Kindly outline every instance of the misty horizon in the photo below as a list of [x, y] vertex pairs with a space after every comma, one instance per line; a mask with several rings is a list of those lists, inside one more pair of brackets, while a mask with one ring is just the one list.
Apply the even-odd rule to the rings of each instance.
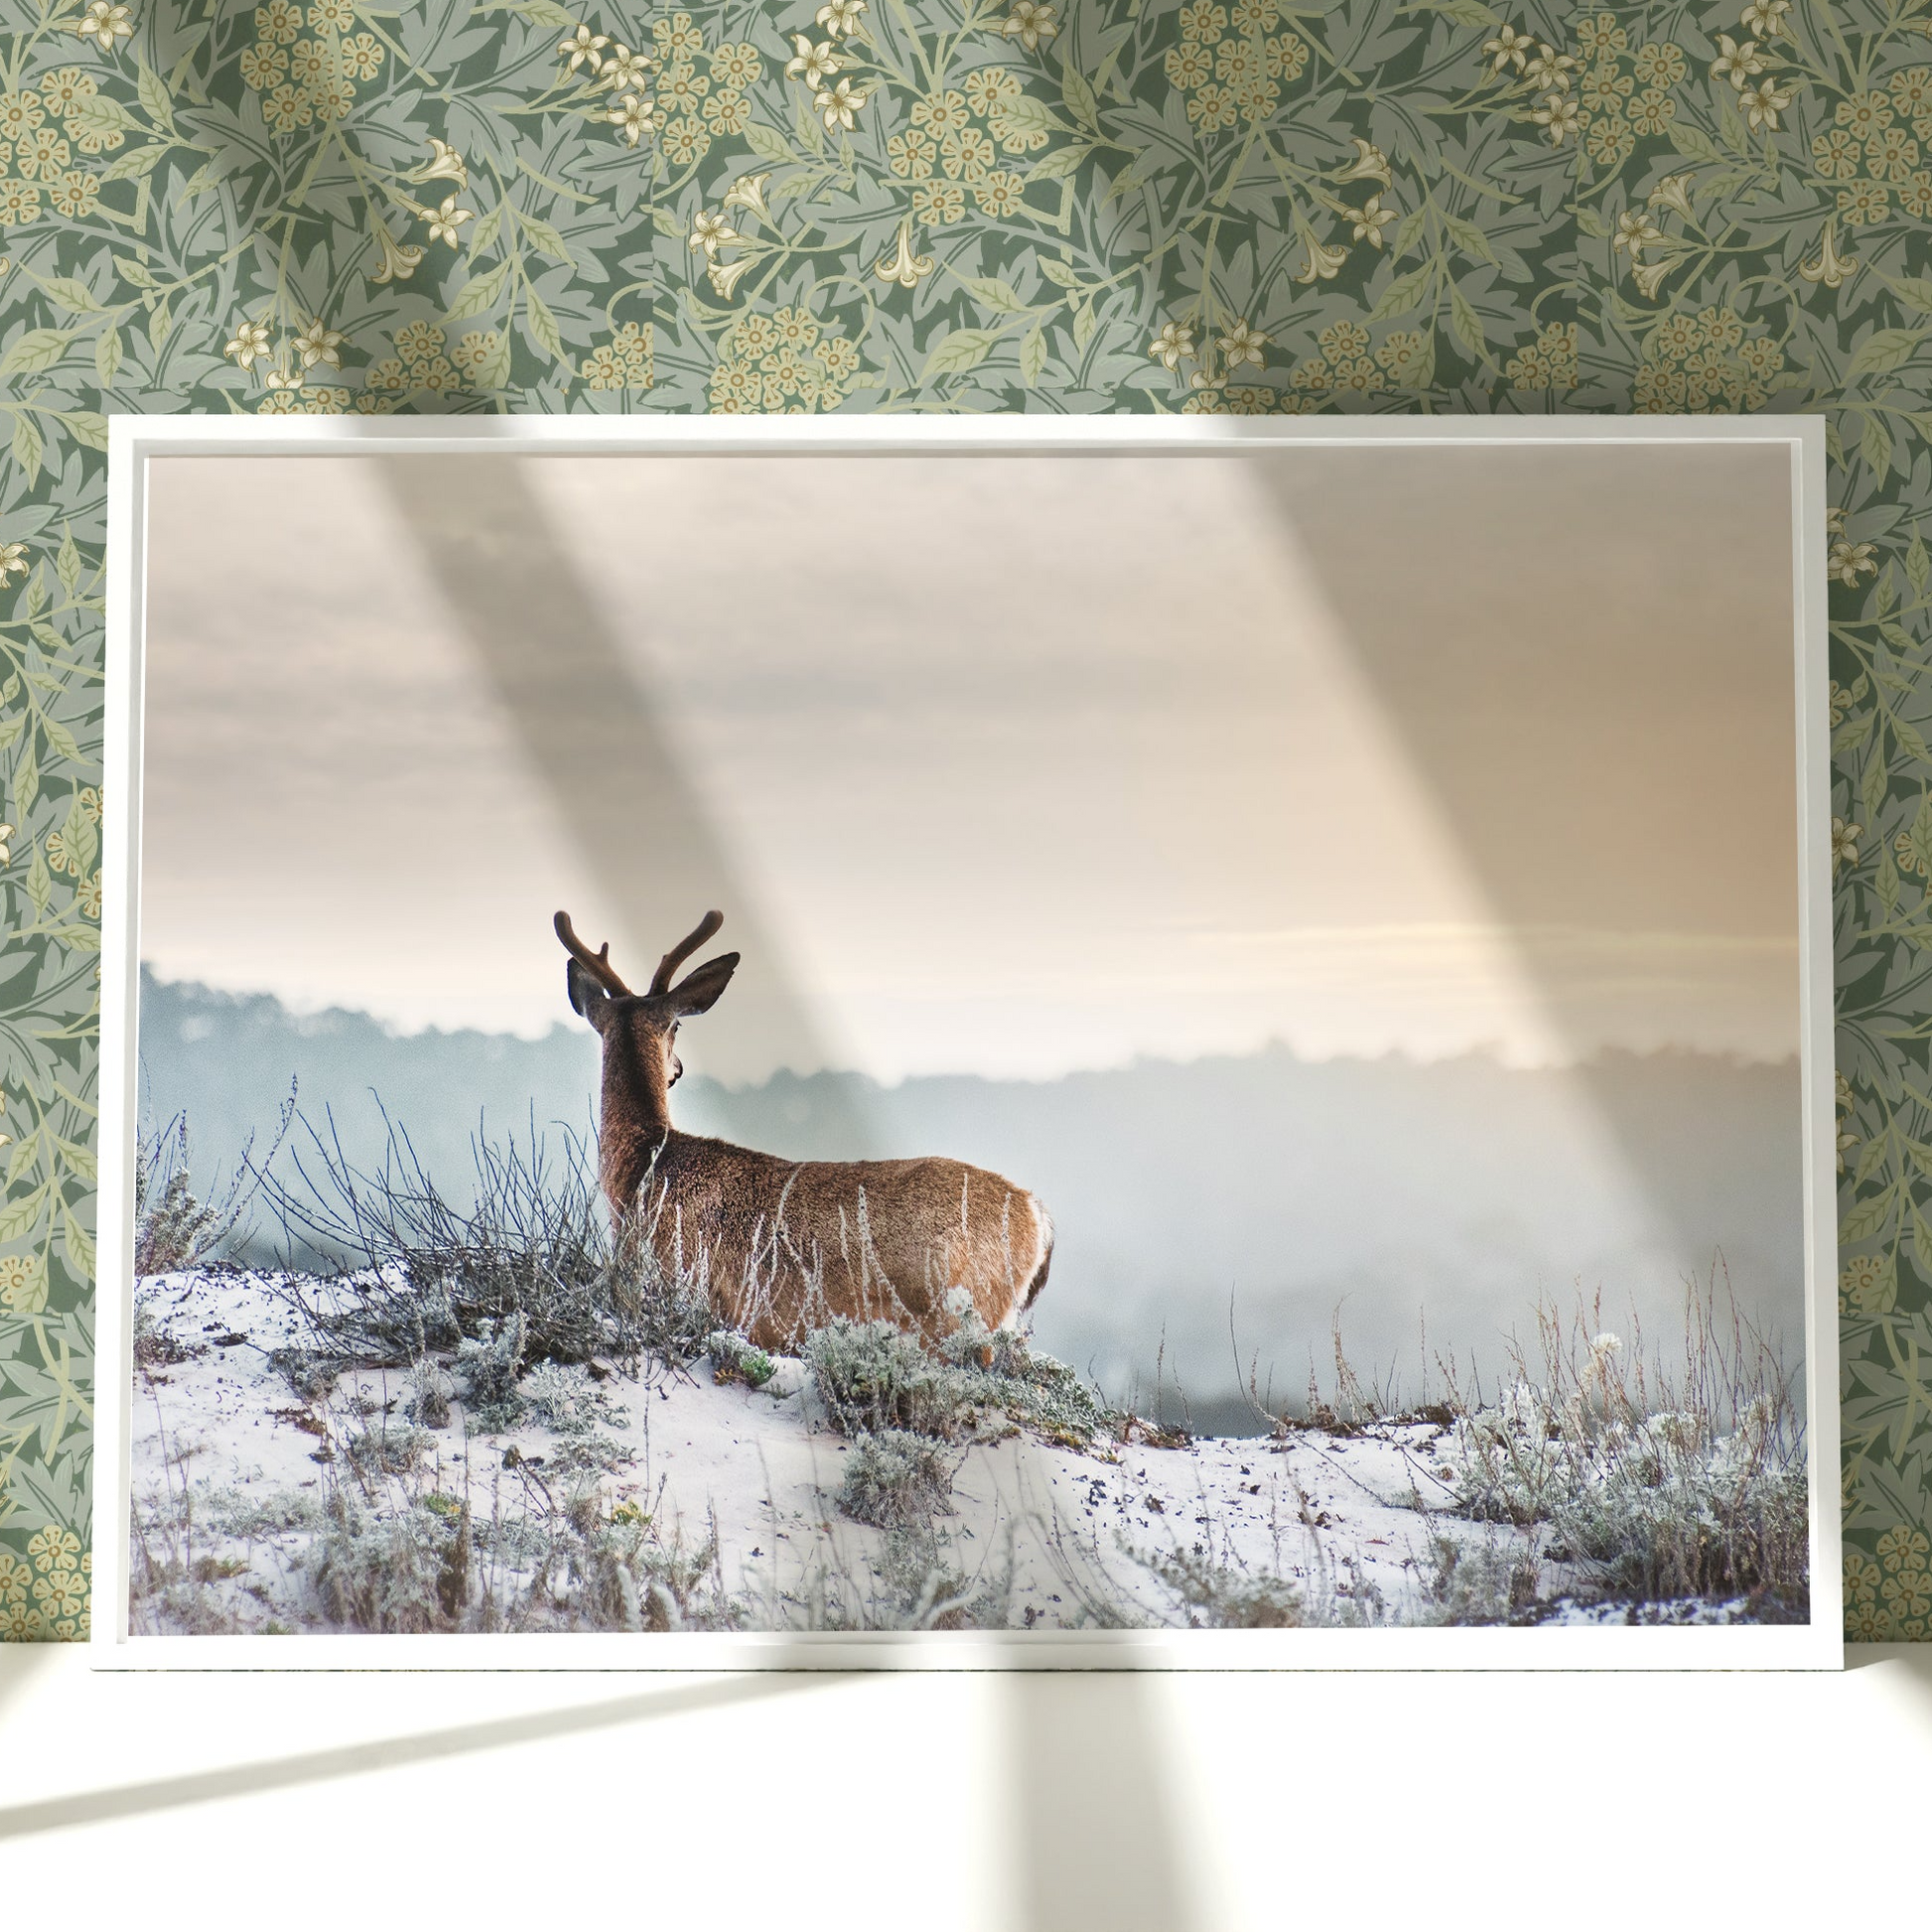
[[[1058, 1230], [1051, 1277], [1033, 1316], [1039, 1345], [1120, 1391], [1151, 1384], [1161, 1355], [1206, 1414], [1242, 1427], [1229, 1353], [1229, 1294], [1244, 1345], [1295, 1371], [1308, 1353], [1326, 1360], [1329, 1322], [1339, 1305], [1358, 1360], [1410, 1361], [1421, 1315], [1432, 1338], [1494, 1371], [1541, 1296], [1601, 1286], [1617, 1326], [1633, 1306], [1646, 1332], [1669, 1331], [1686, 1277], [1703, 1278], [1722, 1253], [1750, 1319], [1795, 1338], [1802, 1334], [1800, 1067], [1687, 1049], [1607, 1049], [1587, 1064], [1559, 1069], [1511, 1067], [1480, 1053], [1423, 1062], [1401, 1052], [1308, 1060], [1282, 1044], [1242, 1054], [1157, 1059], [1027, 1080], [968, 1073], [912, 1075], [889, 1087], [853, 1070], [785, 1071], [737, 1087], [688, 1072], [671, 1096], [678, 1127], [800, 1162], [944, 1155], [1000, 1173], [1043, 1199]], [[475, 1143], [571, 1135], [586, 1149], [596, 1140], [600, 1040], [561, 1021], [539, 1039], [429, 1029], [403, 1036], [349, 1008], [296, 1017], [271, 995], [234, 995], [143, 975], [140, 1036], [143, 1110], [151, 1131], [185, 1115], [198, 1187], [217, 1181], [251, 1137], [265, 1150], [294, 1077], [303, 1117], [339, 1137], [344, 1157], [366, 1173], [380, 1170], [393, 1124], [439, 1188], [459, 1201], [472, 1181]]]
[[[1188, 1054], [1141, 1050], [1123, 1058], [1072, 1065], [1044, 1074], [1006, 1073], [965, 1066], [920, 1067], [884, 1078], [862, 1067], [824, 1062], [815, 1066], [777, 1065], [759, 1078], [726, 1078], [692, 1067], [685, 1075], [731, 1094], [755, 1093], [778, 1079], [807, 1080], [822, 1076], [861, 1082], [885, 1094], [920, 1080], [980, 1080], [1000, 1085], [1048, 1086], [1084, 1075], [1130, 1071], [1141, 1066], [1182, 1066], [1283, 1054], [1306, 1066], [1394, 1064], [1422, 1068], [1474, 1060], [1507, 1072], [1558, 1074], [1585, 1071], [1608, 1059], [1679, 1056], [1743, 1068], [1790, 1068], [1800, 1063], [1797, 1049], [1777, 1055], [1706, 1046], [1693, 1041], [1667, 1039], [1641, 1046], [1604, 1041], [1586, 1054], [1562, 1060], [1535, 1060], [1512, 1056], [1501, 1041], [1480, 1041], [1431, 1054], [1396, 1044], [1377, 1050], [1311, 1052], [1293, 1040], [1273, 1035], [1245, 1047], [1211, 1048]], [[139, 967], [142, 984], [184, 996], [244, 1005], [271, 1002], [301, 1035], [320, 1036], [334, 1018], [372, 1026], [388, 1038], [405, 1041], [429, 1038], [545, 1045], [564, 1035], [592, 1042], [598, 1037], [584, 1022], [558, 1017], [538, 1033], [472, 1027], [406, 1026], [366, 1008], [338, 1002], [312, 1007], [295, 1004], [271, 987], [229, 988], [199, 979], [165, 977], [144, 959]], [[687, 1037], [680, 1036], [681, 1053], [694, 1051]]]

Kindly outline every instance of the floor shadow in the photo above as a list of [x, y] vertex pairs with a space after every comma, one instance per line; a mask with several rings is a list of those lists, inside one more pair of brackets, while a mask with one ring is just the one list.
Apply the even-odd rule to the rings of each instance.
[[[732, 984], [729, 1017], [734, 1044], [748, 1056], [808, 1073], [827, 1062], [824, 1040], [786, 966], [783, 938], [769, 927], [689, 773], [667, 724], [639, 679], [641, 670], [581, 579], [582, 564], [528, 474], [530, 461], [504, 456], [423, 456], [380, 459], [374, 464], [403, 527], [410, 535], [586, 867], [628, 931], [624, 934], [583, 933], [593, 946], [612, 937], [614, 961], [633, 986], [641, 988], [660, 954], [714, 905], [727, 916], [719, 946], [740, 950], [746, 961]], [[674, 561], [652, 556], [648, 531], [637, 532], [634, 570], [639, 597], [647, 597], [651, 573]], [[874, 1151], [848, 1091], [827, 1099], [853, 1116], [837, 1124], [847, 1142]]]
[[827, 1682], [822, 1674], [759, 1673], [659, 1689], [567, 1710], [542, 1712], [405, 1736], [373, 1740], [282, 1758], [66, 1796], [0, 1810], [0, 1840], [290, 1788], [643, 1723], [788, 1695]]
[[1155, 1722], [1154, 1688], [1144, 1676], [1133, 1673], [1015, 1672], [1003, 1679], [1017, 1837], [1017, 1926], [1025, 1932], [1070, 1932], [1103, 1927], [1109, 1932], [1191, 1932], [1198, 1922], [1191, 1906], [1180, 1852], [1180, 1829], [1166, 1782], [1170, 1750]]

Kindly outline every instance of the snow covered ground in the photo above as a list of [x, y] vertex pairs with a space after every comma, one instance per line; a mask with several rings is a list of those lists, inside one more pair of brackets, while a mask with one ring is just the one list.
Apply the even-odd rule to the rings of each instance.
[[[594, 1551], [647, 1530], [672, 1620], [694, 1610], [747, 1628], [803, 1627], [837, 1606], [868, 1623], [905, 1612], [904, 1544], [842, 1516], [834, 1500], [851, 1447], [824, 1422], [803, 1363], [785, 1360], [762, 1391], [713, 1380], [708, 1361], [638, 1381], [577, 1367], [541, 1370], [552, 1428], [528, 1416], [503, 1434], [481, 1432], [453, 1374], [440, 1378], [450, 1413], [440, 1427], [417, 1427], [418, 1382], [407, 1369], [351, 1370], [305, 1397], [270, 1352], [314, 1343], [305, 1321], [266, 1275], [208, 1271], [143, 1281], [133, 1431], [135, 1631], [319, 1631], [357, 1627], [315, 1584], [328, 1523], [409, 1523], [443, 1533], [446, 1566], [458, 1517], [470, 1542], [442, 1602], [446, 1628], [492, 1600], [513, 1627], [583, 1627]], [[950, 1597], [996, 1602], [1004, 1622], [1029, 1627], [1226, 1621], [1291, 1602], [1294, 1621], [1385, 1623], [1478, 1615], [1536, 1554], [1536, 1534], [1440, 1515], [1448, 1491], [1437, 1424], [1379, 1424], [1356, 1434], [1206, 1440], [1172, 1449], [1132, 1440], [1076, 1450], [1023, 1432], [957, 1445], [950, 1512], [937, 1517], [924, 1557], [947, 1572]], [[626, 1592], [611, 1627], [656, 1627]], [[1555, 1596], [1563, 1573], [1544, 1562], [1540, 1591]]]

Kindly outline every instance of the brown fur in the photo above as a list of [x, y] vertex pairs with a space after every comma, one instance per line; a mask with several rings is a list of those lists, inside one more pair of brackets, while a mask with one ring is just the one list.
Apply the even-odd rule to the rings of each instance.
[[559, 913], [557, 929], [572, 957], [568, 980], [572, 1003], [602, 1035], [601, 1181], [621, 1230], [647, 1241], [668, 1267], [703, 1267], [719, 1316], [765, 1349], [793, 1353], [809, 1330], [840, 1314], [857, 1320], [888, 1319], [931, 1342], [957, 1325], [946, 1298], [962, 1287], [989, 1328], [1009, 1324], [1035, 1303], [1046, 1280], [1052, 1248], [1051, 1222], [1038, 1200], [996, 1173], [941, 1157], [843, 1163], [790, 1161], [673, 1129], [668, 1092], [681, 1071], [674, 1045], [679, 1020], [715, 1004], [737, 964], [737, 954], [722, 955], [669, 986], [676, 965], [717, 928], [715, 913], [660, 965], [649, 994], [632, 995], [608, 965], [608, 950], [591, 955]]

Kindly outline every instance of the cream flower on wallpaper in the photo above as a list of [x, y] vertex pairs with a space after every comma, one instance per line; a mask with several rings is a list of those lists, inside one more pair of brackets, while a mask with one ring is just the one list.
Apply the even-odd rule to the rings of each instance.
[[[1880, 1303], [1897, 1300], [1897, 1279], [1877, 1254], [1855, 1254], [1840, 1272], [1838, 1290], [1848, 1308], [1854, 1308], [1863, 1315], [1880, 1315], [1888, 1312]], [[1884, 1294], [1888, 1284], [1891, 1289], [1891, 1298]]]
[[449, 143], [435, 137], [428, 137], [428, 144], [432, 150], [432, 159], [410, 172], [407, 179], [418, 182], [449, 180], [461, 191], [468, 187], [468, 171], [463, 155]]
[[131, 11], [127, 5], [111, 4], [111, 0], [91, 0], [91, 4], [72, 30], [82, 39], [94, 41], [103, 53], [111, 53], [117, 41], [131, 38], [133, 31]]
[[1861, 574], [1876, 574], [1877, 568], [1873, 544], [1868, 542], [1855, 543], [1848, 538], [1841, 538], [1832, 544], [1828, 558], [1828, 575], [1849, 587], [1856, 587]]
[[856, 115], [870, 97], [863, 87], [855, 88], [850, 77], [842, 77], [833, 87], [820, 89], [814, 96], [814, 102], [828, 130], [853, 130], [856, 124]]
[[299, 356], [306, 369], [322, 361], [341, 369], [341, 346], [345, 339], [342, 333], [329, 330], [322, 318], [314, 318], [306, 328], [292, 339], [291, 349]]
[[769, 209], [763, 195], [763, 186], [770, 176], [770, 170], [741, 177], [732, 184], [723, 198], [722, 205], [726, 208], [743, 207], [761, 220], [770, 220]]
[[1237, 319], [1230, 328], [1228, 334], [1217, 339], [1230, 369], [1246, 362], [1260, 366], [1263, 362], [1262, 350], [1270, 339], [1266, 336], [1254, 330], [1246, 319]]
[[1170, 323], [1165, 325], [1149, 345], [1148, 353], [1171, 370], [1177, 370], [1179, 360], [1195, 353], [1195, 340], [1192, 330], [1184, 325]]
[[1508, 25], [1502, 25], [1495, 37], [1483, 45], [1482, 54], [1491, 58], [1493, 69], [1499, 72], [1512, 64], [1518, 72], [1522, 71], [1533, 43], [1532, 37], [1519, 33]]
[[1322, 245], [1311, 235], [1305, 235], [1308, 257], [1303, 271], [1294, 278], [1297, 282], [1311, 285], [1320, 280], [1334, 279], [1347, 258], [1346, 247]]
[[648, 86], [654, 63], [649, 55], [630, 50], [621, 43], [617, 43], [607, 60], [598, 85], [615, 93], [636, 93]]
[[1858, 839], [1863, 835], [1863, 826], [1839, 816], [1833, 816], [1831, 832], [1831, 844], [1833, 864], [1835, 873], [1843, 866], [1856, 865], [1859, 855]]
[[71, 1571], [58, 1571], [35, 1580], [32, 1592], [46, 1614], [56, 1616], [74, 1616], [85, 1605], [87, 1586], [77, 1574]]
[[1647, 212], [1627, 210], [1619, 214], [1612, 244], [1613, 251], [1627, 252], [1633, 264], [1640, 260], [1645, 246], [1664, 239], [1663, 231]]
[[47, 1269], [37, 1254], [0, 1254], [0, 1306], [19, 1315], [37, 1315], [47, 1305]]
[[751, 266], [757, 256], [745, 255], [730, 263], [713, 260], [706, 272], [709, 283], [721, 298], [729, 299], [735, 291], [737, 283]]
[[1000, 31], [1004, 37], [1017, 38], [1029, 52], [1036, 52], [1041, 42], [1051, 38], [1058, 32], [1055, 6], [1036, 0], [1015, 0]]
[[1350, 137], [1357, 152], [1353, 161], [1333, 175], [1332, 179], [1338, 183], [1360, 180], [1372, 180], [1387, 188], [1391, 183], [1391, 170], [1387, 155], [1376, 145], [1360, 137]]
[[39, 1611], [21, 1600], [9, 1598], [0, 1612], [0, 1641], [13, 1642], [33, 1641], [45, 1633], [46, 1625]]
[[1858, 266], [1858, 257], [1838, 252], [1833, 222], [1827, 221], [1819, 255], [1810, 261], [1800, 263], [1798, 273], [1801, 278], [1834, 290], [1840, 287], [1852, 270]]
[[1677, 263], [1673, 257], [1631, 267], [1632, 280], [1645, 299], [1655, 299], [1661, 284]]
[[1746, 41], [1740, 45], [1722, 33], [1719, 37], [1720, 54], [1710, 67], [1711, 77], [1727, 80], [1740, 93], [1749, 85], [1751, 78], [1765, 69], [1768, 64], [1753, 41]]
[[859, 16], [867, 10], [867, 0], [828, 0], [828, 4], [821, 7], [815, 17], [815, 23], [831, 36], [849, 36], [858, 30]]
[[743, 238], [722, 213], [716, 214], [701, 210], [694, 215], [689, 245], [693, 249], [702, 248], [708, 258], [714, 259], [720, 246]]
[[34, 1560], [36, 1570], [44, 1574], [59, 1571], [70, 1571], [75, 1568], [80, 1549], [79, 1538], [71, 1531], [59, 1526], [50, 1526], [31, 1537], [27, 1546], [28, 1555]]
[[1579, 65], [1573, 56], [1558, 53], [1549, 44], [1540, 44], [1538, 56], [1528, 64], [1525, 69], [1525, 78], [1535, 87], [1557, 93], [1567, 92], [1572, 84], [1571, 75]]
[[557, 53], [568, 59], [568, 70], [573, 72], [588, 63], [592, 73], [597, 73], [603, 68], [602, 52], [610, 43], [608, 37], [592, 35], [587, 25], [580, 22], [572, 34], [558, 45]]
[[634, 148], [638, 146], [649, 127], [652, 103], [648, 97], [626, 93], [611, 106], [605, 117], [616, 129], [618, 138]]
[[1379, 195], [1370, 198], [1361, 208], [1346, 210], [1343, 217], [1352, 221], [1352, 237], [1356, 240], [1366, 240], [1379, 250], [1384, 244], [1383, 229], [1397, 218], [1395, 209], [1382, 208]]
[[1773, 78], [1766, 78], [1754, 89], [1744, 89], [1740, 97], [1748, 127], [1754, 131], [1775, 131], [1780, 127], [1779, 114], [1791, 104], [1795, 94], [1795, 87], [1780, 87]]
[[1688, 218], [1694, 215], [1689, 190], [1692, 177], [1688, 174], [1675, 174], [1663, 178], [1652, 189], [1646, 199], [1646, 206], [1650, 207], [1669, 207]]
[[453, 249], [459, 246], [459, 231], [462, 224], [474, 218], [474, 210], [459, 207], [454, 194], [444, 200], [436, 211], [428, 217], [431, 241], [446, 241]]
[[1553, 92], [1531, 114], [1532, 121], [1545, 129], [1553, 146], [1559, 146], [1579, 132], [1580, 116], [1577, 103], [1566, 95]]
[[799, 79], [808, 87], [817, 90], [844, 66], [844, 57], [830, 40], [815, 44], [803, 34], [794, 36], [795, 55], [786, 64], [785, 72], [788, 77]]
[[0, 543], [0, 587], [4, 587], [15, 574], [24, 574], [27, 568], [27, 546], [20, 542]]
[[250, 369], [257, 358], [266, 359], [271, 353], [269, 332], [267, 324], [244, 321], [238, 325], [234, 337], [224, 345], [223, 353], [233, 358], [241, 369]]

